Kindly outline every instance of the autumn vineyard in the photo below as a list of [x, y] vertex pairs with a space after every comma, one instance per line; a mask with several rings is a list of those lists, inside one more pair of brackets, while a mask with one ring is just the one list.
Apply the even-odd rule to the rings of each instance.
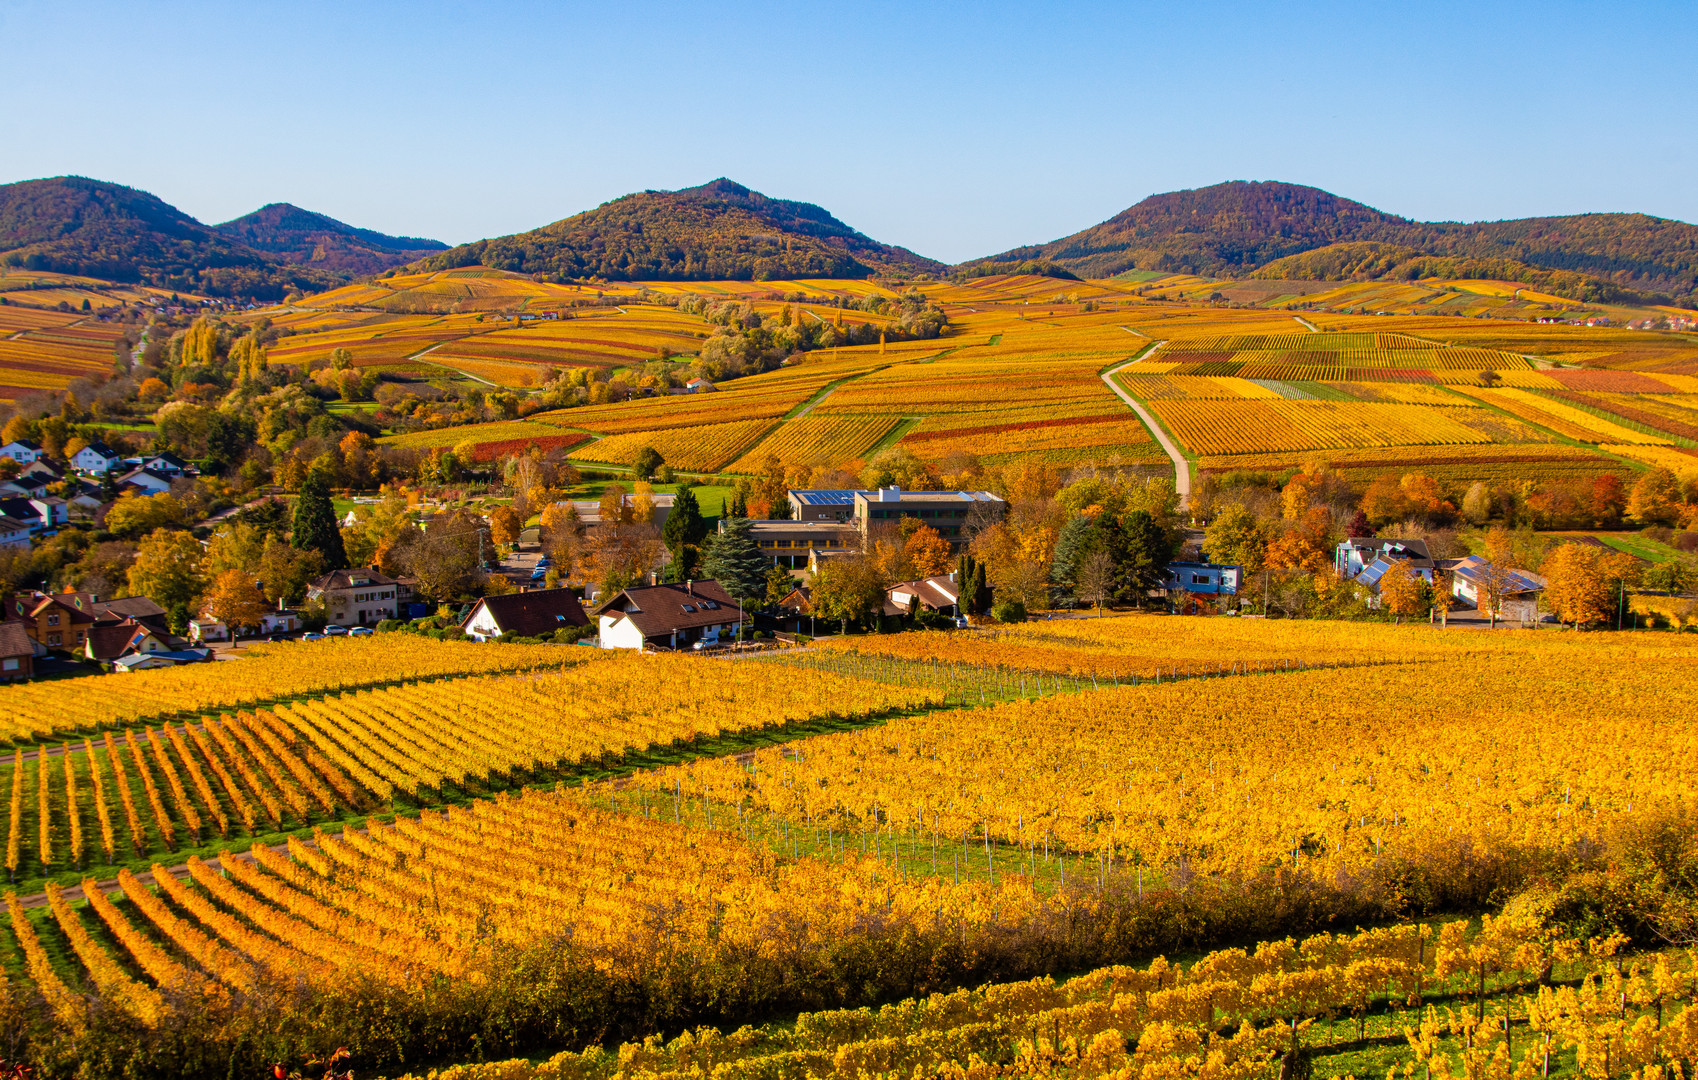
[[1683, 637], [1510, 631], [1467, 640], [1424, 626], [1195, 620], [1133, 615], [948, 633], [850, 636], [809, 649], [726, 660], [417, 641], [380, 685], [360, 676], [363, 642], [277, 646], [245, 661], [129, 676], [155, 693], [100, 707], [84, 729], [47, 721], [90, 693], [73, 681], [0, 689], [17, 726], [1, 767], [8, 873], [4, 1022], [47, 1069], [99, 1054], [204, 1074], [236, 1044], [255, 1062], [348, 1048], [374, 1072], [452, 1077], [1099, 1075], [1254, 1077], [1296, 1067], [1439, 1077], [1673, 1076], [1698, 1054], [1691, 784], [1696, 662]]
[[0, 182], [0, 814], [6, 914], [0, 920], [0, 1079], [388, 1080], [1694, 1080], [1698, 1037], [1698, 228], [1635, 213], [1423, 224], [1298, 184], [1234, 182], [1158, 195], [1074, 236], [952, 266], [872, 239], [820, 208], [717, 181], [618, 197], [531, 231], [455, 245], [368, 231], [283, 203], [211, 226], [142, 191], [82, 176]]

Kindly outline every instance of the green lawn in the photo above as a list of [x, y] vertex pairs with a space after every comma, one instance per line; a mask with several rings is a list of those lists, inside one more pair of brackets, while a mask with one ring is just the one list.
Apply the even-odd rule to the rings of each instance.
[[1591, 537], [1616, 550], [1628, 553], [1654, 563], [1659, 563], [1681, 555], [1677, 549], [1637, 532], [1622, 532], [1580, 530], [1576, 531], [1554, 531], [1546, 535], [1561, 539], [1566, 538], [1571, 539], [1583, 536]]
[[[724, 505], [731, 497], [734, 489], [728, 486], [695, 486], [694, 491], [704, 517], [717, 517], [723, 513]], [[628, 492], [632, 489], [632, 482], [628, 479], [586, 481], [568, 489], [568, 498], [579, 501], [599, 499], [609, 485], [617, 483]], [[679, 489], [678, 484], [655, 484], [653, 489], [656, 494], [675, 494]]]

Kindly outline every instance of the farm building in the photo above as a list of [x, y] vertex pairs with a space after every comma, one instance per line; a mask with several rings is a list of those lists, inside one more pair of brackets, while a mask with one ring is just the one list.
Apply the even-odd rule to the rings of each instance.
[[798, 522], [826, 521], [833, 522], [847, 522], [852, 514], [857, 491], [848, 489], [809, 489], [789, 491], [788, 496], [792, 518]]
[[1387, 565], [1378, 572], [1382, 574], [1390, 560], [1403, 559], [1416, 559], [1413, 568], [1428, 582], [1432, 582], [1434, 565], [1426, 541], [1419, 539], [1369, 538], [1344, 539], [1337, 546], [1335, 557], [1335, 570], [1341, 578], [1356, 578], [1377, 561], [1385, 561]]
[[960, 595], [953, 573], [894, 584], [886, 589], [885, 614], [906, 614], [923, 610], [949, 616], [960, 615], [959, 605]]
[[1489, 598], [1494, 591], [1499, 595], [1497, 617], [1530, 624], [1539, 618], [1538, 600], [1547, 583], [1542, 576], [1526, 570], [1500, 569], [1480, 556], [1469, 556], [1458, 561], [1452, 569], [1452, 596], [1486, 614], [1491, 614], [1489, 601], [1482, 609], [1482, 594]]

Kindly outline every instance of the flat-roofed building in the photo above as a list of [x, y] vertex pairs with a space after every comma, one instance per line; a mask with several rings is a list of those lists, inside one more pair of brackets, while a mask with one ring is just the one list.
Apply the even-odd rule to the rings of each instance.
[[1001, 497], [987, 491], [909, 491], [893, 486], [870, 491], [854, 491], [851, 520], [862, 536], [881, 524], [899, 524], [903, 518], [912, 517], [933, 528], [945, 539], [956, 545], [965, 542], [964, 530], [975, 509], [999, 518], [1006, 512], [1007, 504]]
[[856, 492], [852, 489], [811, 489], [790, 491], [788, 497], [794, 521], [817, 521], [848, 522], [852, 514]]
[[754, 520], [750, 522], [750, 534], [762, 552], [777, 565], [795, 569], [808, 566], [813, 553], [827, 554], [858, 550], [861, 545], [861, 534], [851, 526], [831, 521]]

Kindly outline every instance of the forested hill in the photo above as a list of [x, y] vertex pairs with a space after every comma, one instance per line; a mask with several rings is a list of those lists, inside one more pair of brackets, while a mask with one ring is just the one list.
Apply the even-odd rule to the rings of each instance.
[[1399, 240], [1412, 223], [1318, 189], [1283, 183], [1234, 181], [1209, 187], [1150, 196], [1107, 221], [1051, 243], [1024, 247], [991, 257], [995, 262], [1035, 258], [1052, 260], [1085, 277], [1107, 277], [1132, 268], [1222, 276], [1236, 276], [1276, 259], [1346, 240]]
[[0, 185], [0, 260], [9, 265], [77, 274], [224, 296], [279, 298], [292, 288], [318, 289], [340, 283], [339, 275], [291, 266], [275, 256], [256, 250], [222, 234], [150, 194], [121, 185], [79, 177], [58, 177]]
[[850, 228], [818, 205], [771, 198], [723, 178], [701, 186], [675, 191], [645, 191], [610, 201], [595, 209], [525, 233], [466, 244], [422, 260], [421, 269], [438, 270], [477, 264], [560, 279], [598, 277], [613, 280], [754, 280], [816, 277], [859, 278], [882, 273], [910, 274], [943, 270], [943, 264], [874, 240]]
[[[1420, 258], [1435, 257], [1459, 263], [1511, 262], [1558, 273], [1557, 280], [1589, 282], [1581, 288], [1597, 291], [1603, 282], [1643, 296], [1690, 297], [1698, 286], [1698, 226], [1637, 214], [1592, 214], [1473, 223], [1424, 223], [1398, 217], [1312, 187], [1275, 182], [1234, 182], [1151, 196], [1105, 222], [1050, 243], [1021, 247], [989, 258], [999, 262], [1046, 259], [1085, 277], [1103, 277], [1134, 269], [1233, 277], [1268, 267], [1274, 277], [1297, 274], [1291, 263], [1269, 268], [1270, 263], [1341, 244], [1387, 246], [1381, 249], [1354, 247], [1332, 252], [1299, 272], [1324, 273], [1328, 267], [1378, 267], [1380, 273], [1409, 273]], [[1397, 247], [1396, 258], [1383, 257]]]
[[351, 276], [371, 275], [448, 248], [440, 241], [414, 237], [398, 237], [352, 226], [327, 216], [286, 203], [271, 203], [245, 216], [214, 226], [217, 232], [251, 248], [274, 255], [287, 262]]

